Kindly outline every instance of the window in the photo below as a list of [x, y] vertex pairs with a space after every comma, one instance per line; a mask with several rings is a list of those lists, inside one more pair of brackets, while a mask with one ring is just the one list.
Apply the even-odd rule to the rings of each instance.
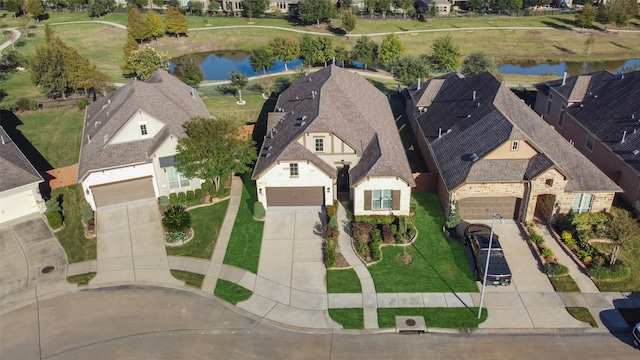
[[511, 150], [513, 151], [517, 151], [519, 148], [519, 141], [515, 140], [517, 141], [512, 141]]
[[554, 182], [554, 179], [547, 179], [545, 182], [546, 186], [552, 187]]
[[578, 194], [574, 195], [572, 206], [572, 211], [577, 214], [582, 213], [590, 212], [590, 210], [593, 198], [592, 194], [581, 193], [583, 194]]
[[553, 99], [553, 94], [550, 93], [549, 96], [549, 100], [547, 105], [546, 114], [549, 115], [551, 110]]
[[291, 163], [289, 168], [290, 172], [290, 176], [293, 177], [297, 177], [299, 174], [298, 168], [298, 164], [296, 163]]
[[565, 118], [566, 109], [566, 105], [562, 103], [561, 108], [560, 117], [559, 117], [558, 121], [558, 125], [561, 129], [563, 127]]
[[324, 150], [324, 139], [320, 138], [316, 138], [315, 141], [315, 151], [318, 152], [323, 152]]
[[589, 134], [587, 137], [585, 145], [587, 149], [588, 149], [592, 151], [594, 146], [595, 139], [593, 135]]
[[392, 207], [392, 200], [393, 190], [372, 190], [372, 210], [391, 209]]
[[184, 175], [177, 171], [175, 167], [171, 166], [173, 167], [167, 167], [166, 170], [169, 182], [169, 185], [170, 189], [171, 189], [188, 186], [190, 185], [190, 180], [184, 176]]
[[140, 131], [142, 136], [148, 135], [148, 133], [146, 124], [141, 124], [140, 127]]

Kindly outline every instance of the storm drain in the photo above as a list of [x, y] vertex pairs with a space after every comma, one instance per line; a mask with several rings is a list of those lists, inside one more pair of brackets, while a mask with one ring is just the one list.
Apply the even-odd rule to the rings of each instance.
[[419, 334], [427, 332], [426, 323], [423, 316], [396, 316], [396, 332], [400, 333], [413, 334]]
[[50, 273], [54, 271], [55, 271], [55, 266], [49, 265], [50, 266], [46, 266], [41, 269], [41, 273], [46, 274]]

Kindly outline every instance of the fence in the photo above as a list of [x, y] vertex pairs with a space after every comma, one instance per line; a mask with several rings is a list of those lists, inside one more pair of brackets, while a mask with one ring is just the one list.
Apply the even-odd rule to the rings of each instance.
[[50, 170], [46, 172], [45, 181], [48, 181], [49, 187], [50, 189], [54, 189], [71, 185], [76, 184], [77, 175], [78, 171], [78, 163], [70, 166]]
[[415, 182], [416, 182], [416, 186], [413, 190], [413, 192], [428, 192], [433, 193], [437, 192], [438, 176], [436, 173], [413, 173], [413, 177]]

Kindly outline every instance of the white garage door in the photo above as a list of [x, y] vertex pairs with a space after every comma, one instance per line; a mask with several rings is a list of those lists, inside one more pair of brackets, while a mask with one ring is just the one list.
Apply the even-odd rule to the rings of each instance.
[[38, 212], [39, 210], [32, 190], [27, 190], [19, 193], [1, 197], [0, 200], [0, 223], [18, 218], [27, 215]]

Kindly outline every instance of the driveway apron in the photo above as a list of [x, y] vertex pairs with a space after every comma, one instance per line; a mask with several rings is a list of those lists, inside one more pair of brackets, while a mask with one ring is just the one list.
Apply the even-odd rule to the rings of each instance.
[[155, 200], [145, 200], [99, 208], [96, 212], [97, 236], [97, 275], [90, 284], [98, 284], [118, 282], [149, 282], [153, 283], [182, 284], [170, 274], [168, 261], [164, 243], [160, 212]]

